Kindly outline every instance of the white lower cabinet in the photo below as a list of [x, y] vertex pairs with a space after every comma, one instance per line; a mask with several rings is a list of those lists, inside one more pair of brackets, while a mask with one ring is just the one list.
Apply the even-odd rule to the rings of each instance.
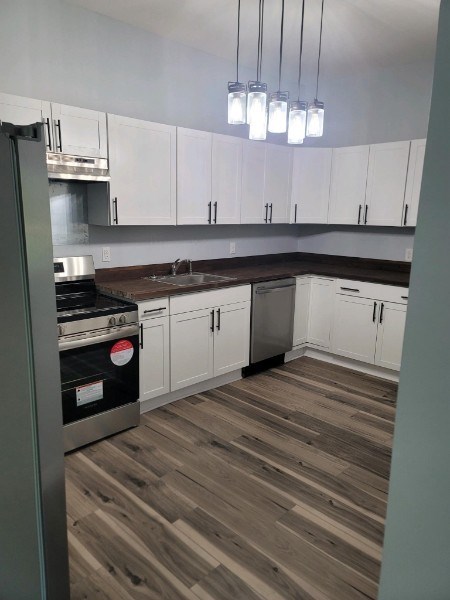
[[170, 392], [170, 364], [169, 333], [169, 302], [168, 298], [162, 298], [138, 302], [138, 311], [140, 326], [140, 401], [148, 400], [166, 393]]
[[244, 367], [249, 364], [250, 312], [251, 286], [236, 286], [238, 287], [173, 297], [171, 308], [170, 329], [171, 392]]
[[403, 342], [406, 318], [407, 306], [391, 303], [381, 303], [377, 338], [375, 356], [375, 364], [389, 369], [400, 370]]
[[295, 307], [294, 319], [293, 338], [293, 347], [297, 347], [306, 343], [308, 335], [308, 327], [310, 303], [311, 279], [310, 277], [296, 277], [296, 284]]
[[[332, 335], [331, 351], [335, 354], [393, 370], [400, 370], [401, 359], [407, 308], [406, 302], [407, 296], [404, 288], [353, 282], [355, 289], [349, 294], [336, 293]], [[377, 293], [375, 298], [359, 297], [357, 293], [366, 294], [372, 287]], [[398, 299], [398, 303], [383, 300], [389, 298]], [[343, 289], [339, 285], [341, 281], [337, 282], [337, 290]]]
[[370, 364], [374, 364], [374, 352], [377, 336], [377, 309], [376, 302], [370, 299], [356, 297], [337, 294], [336, 298], [332, 339], [332, 349], [333, 353], [353, 359], [362, 361]]
[[311, 279], [309, 316], [308, 321], [308, 327], [307, 342], [322, 349], [327, 350], [330, 348], [330, 339], [333, 315], [334, 293], [334, 280], [325, 278], [313, 277]]

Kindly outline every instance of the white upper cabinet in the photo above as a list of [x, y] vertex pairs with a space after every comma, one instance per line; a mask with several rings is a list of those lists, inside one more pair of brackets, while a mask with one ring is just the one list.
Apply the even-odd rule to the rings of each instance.
[[27, 125], [38, 122], [43, 122], [47, 149], [50, 152], [52, 140], [51, 107], [49, 102], [0, 93], [0, 120], [17, 125]]
[[172, 225], [176, 223], [176, 127], [112, 115], [108, 115], [110, 159], [110, 192], [112, 204], [112, 222], [119, 225]]
[[377, 144], [370, 146], [369, 164], [367, 181], [366, 202], [363, 222], [368, 225], [385, 226], [401, 226], [410, 147], [410, 141], [383, 144]]
[[264, 194], [265, 178], [265, 170], [266, 144], [247, 140], [243, 140], [243, 147], [242, 170], [242, 188], [241, 211], [241, 223], [252, 224], [260, 224], [265, 222]]
[[106, 114], [101, 112], [53, 103], [51, 103], [54, 137], [53, 151], [73, 155], [97, 158], [107, 158], [108, 154]]
[[330, 191], [332, 148], [299, 148], [293, 150], [292, 188], [291, 199], [291, 223], [327, 223]]
[[273, 223], [289, 223], [289, 214], [291, 190], [292, 164], [292, 149], [287, 147], [273, 144], [266, 144], [266, 151], [264, 197], [264, 202], [267, 207], [268, 222]]
[[416, 226], [421, 187], [426, 143], [426, 139], [411, 140], [411, 145], [406, 186], [405, 201], [402, 224], [404, 226]]
[[241, 201], [242, 167], [242, 139], [225, 135], [213, 134], [212, 149], [212, 222], [215, 224], [235, 224], [240, 223]]
[[364, 211], [366, 192], [367, 175], [369, 160], [369, 145], [332, 149], [332, 165], [330, 193], [329, 223], [338, 224], [363, 224]]
[[212, 213], [211, 186], [212, 152], [212, 133], [182, 128], [177, 128], [177, 224], [206, 224], [210, 222]]

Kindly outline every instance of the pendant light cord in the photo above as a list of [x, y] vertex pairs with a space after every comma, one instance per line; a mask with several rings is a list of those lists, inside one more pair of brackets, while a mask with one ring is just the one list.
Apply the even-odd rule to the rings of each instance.
[[238, 0], [238, 10], [237, 31], [237, 46], [236, 67], [236, 82], [239, 82], [239, 60], [240, 38], [240, 10], [241, 0]]
[[319, 50], [318, 57], [317, 76], [316, 87], [316, 93], [315, 97], [317, 100], [318, 96], [319, 81], [320, 65], [321, 52], [322, 42], [322, 36], [323, 22], [324, 4], [324, 0], [322, 0], [321, 16], [320, 27]]
[[299, 61], [298, 84], [298, 101], [300, 101], [300, 88], [301, 76], [302, 64], [303, 42], [304, 21], [305, 1], [305, 0], [302, 1], [301, 19], [300, 38]]
[[279, 50], [280, 57], [279, 64], [278, 91], [281, 91], [281, 80], [282, 60], [283, 48], [284, 26], [284, 18], [285, 0], [282, 0], [281, 21], [280, 42], [280, 52]]
[[260, 0], [260, 29], [259, 48], [258, 52], [259, 58], [259, 70], [258, 81], [260, 81], [262, 69], [262, 58], [263, 48], [264, 26], [264, 0]]
[[258, 27], [258, 36], [257, 57], [256, 79], [256, 81], [259, 81], [260, 71], [260, 58], [261, 36], [261, 14], [262, 0], [259, 0], [259, 6]]

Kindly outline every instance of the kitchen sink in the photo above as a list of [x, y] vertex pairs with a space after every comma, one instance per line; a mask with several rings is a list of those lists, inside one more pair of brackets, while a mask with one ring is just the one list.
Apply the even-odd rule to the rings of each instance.
[[145, 277], [145, 279], [177, 286], [201, 285], [201, 284], [218, 282], [232, 280], [235, 278], [203, 273], [187, 273], [185, 274], [180, 274], [163, 276], [149, 277]]

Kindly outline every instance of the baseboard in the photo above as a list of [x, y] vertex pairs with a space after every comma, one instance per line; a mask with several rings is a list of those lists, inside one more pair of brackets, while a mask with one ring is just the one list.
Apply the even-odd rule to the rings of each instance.
[[285, 354], [285, 363], [301, 357], [305, 356], [340, 366], [384, 379], [395, 382], [399, 382], [399, 376], [398, 372], [388, 369], [365, 363], [348, 358], [339, 356], [325, 351], [305, 346], [300, 346]]
[[223, 375], [210, 379], [201, 382], [152, 399], [140, 401], [140, 413], [142, 414], [170, 403], [193, 395], [207, 391], [238, 380], [242, 378], [242, 371], [239, 369]]

